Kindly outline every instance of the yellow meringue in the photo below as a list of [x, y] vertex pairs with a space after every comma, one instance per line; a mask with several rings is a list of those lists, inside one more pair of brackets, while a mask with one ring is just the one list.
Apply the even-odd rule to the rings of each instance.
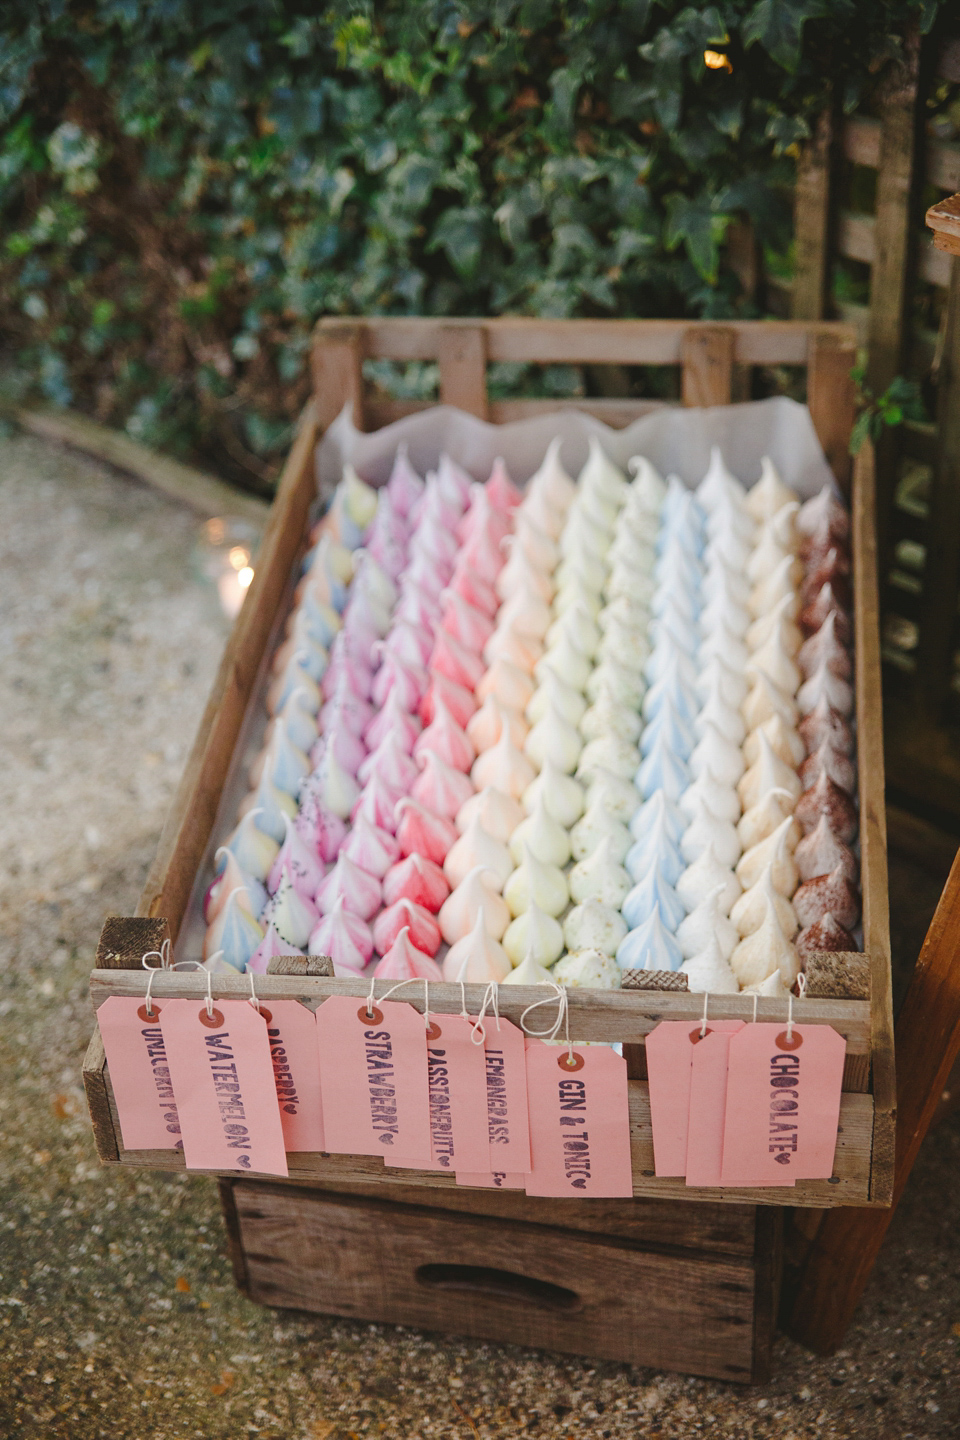
[[553, 985], [551, 973], [530, 954], [525, 957], [518, 966], [507, 975], [503, 983], [530, 986], [541, 984]]
[[607, 834], [593, 852], [573, 867], [569, 875], [570, 895], [575, 904], [582, 904], [590, 898], [619, 909], [633, 885], [628, 873], [616, 858], [615, 842]]
[[524, 845], [522, 861], [509, 877], [504, 885], [503, 894], [513, 916], [521, 915], [531, 904], [535, 904], [548, 915], [557, 916], [565, 909], [569, 899], [567, 880], [562, 870], [555, 866], [538, 860], [531, 852], [529, 846]]
[[558, 642], [550, 646], [534, 667], [534, 676], [538, 683], [542, 682], [547, 674], [552, 672], [565, 682], [582, 691], [591, 674], [592, 668], [589, 658], [576, 648], [569, 636], [563, 636]]
[[[738, 822], [737, 831], [744, 850], [748, 850], [773, 833], [793, 812], [795, 801], [790, 791], [774, 788], [766, 793], [757, 804], [746, 811]], [[798, 844], [802, 834], [799, 824], [794, 821], [794, 828], [791, 832], [793, 845]]]
[[550, 626], [545, 637], [547, 645], [552, 645], [564, 637], [569, 637], [578, 650], [589, 658], [593, 658], [596, 654], [601, 640], [601, 632], [597, 623], [586, 606], [579, 602], [566, 609]]
[[575, 780], [562, 772], [548, 759], [544, 764], [539, 774], [522, 795], [522, 804], [528, 813], [532, 813], [541, 795], [549, 813], [558, 823], [567, 828], [573, 825], [583, 812], [585, 799], [583, 787]]
[[530, 815], [523, 819], [514, 831], [508, 842], [510, 852], [517, 864], [521, 863], [523, 856], [523, 845], [528, 845], [532, 853], [539, 859], [562, 868], [570, 860], [571, 848], [567, 830], [551, 815], [541, 792]]
[[503, 948], [512, 965], [519, 965], [527, 955], [531, 955], [536, 962], [544, 966], [551, 966], [563, 952], [564, 946], [563, 932], [559, 923], [554, 917], [543, 912], [534, 902], [527, 909], [511, 921], [503, 937]]
[[571, 773], [575, 767], [583, 749], [583, 741], [577, 728], [562, 717], [556, 708], [551, 706], [529, 731], [523, 746], [524, 752], [538, 772], [549, 758], [563, 773]]
[[556, 983], [571, 988], [589, 988], [616, 989], [622, 986], [622, 971], [616, 960], [598, 948], [587, 948], [568, 954], [558, 961], [553, 970], [553, 978]]

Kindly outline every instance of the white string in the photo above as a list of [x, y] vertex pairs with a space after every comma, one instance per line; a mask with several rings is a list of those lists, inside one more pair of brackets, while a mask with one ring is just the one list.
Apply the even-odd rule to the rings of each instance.
[[[562, 1026], [567, 1006], [567, 993], [565, 987], [550, 981], [553, 994], [529, 1005], [520, 1016], [520, 1025], [524, 1032], [532, 1037], [550, 1040], [555, 1040]], [[546, 1030], [536, 1031], [529, 1028], [526, 1023], [526, 1018], [533, 1010], [556, 1002], [558, 1006], [558, 1015], [553, 1025]]]
[[[151, 996], [151, 990], [153, 979], [157, 972], [157, 967], [147, 967], [149, 974], [148, 982], [145, 999], [145, 1007], [147, 1015], [152, 1019], [155, 1013], [152, 1003]], [[147, 952], [151, 954], [157, 952]]]
[[[171, 968], [171, 942], [168, 936], [163, 942], [160, 949], [147, 952], [142, 956], [142, 965], [144, 969], [154, 970], [158, 968], [165, 969]], [[159, 967], [147, 966], [147, 960], [154, 956], [158, 958], [160, 962]]]
[[375, 977], [371, 977], [370, 986], [367, 998], [366, 1011], [367, 1018], [371, 1020], [375, 1002]]
[[707, 1021], [708, 1013], [709, 991], [704, 993], [704, 1002], [702, 1020], [700, 1031], [700, 1039], [704, 1038], [707, 1033]]
[[461, 978], [459, 982], [461, 991], [461, 1018], [470, 1019], [466, 1006], [465, 985], [464, 980]]
[[207, 983], [206, 1010], [208, 1018], [212, 1018], [214, 1013], [213, 1006], [212, 983], [212, 972], [208, 969], [205, 971]]
[[758, 992], [754, 992], [753, 999], [753, 1005], [752, 1024], [757, 1022], [759, 994]]
[[255, 990], [254, 972], [248, 971], [248, 975], [250, 982], [251, 995], [248, 1003], [251, 1003], [258, 1013], [260, 1013], [261, 1006]]
[[[793, 994], [792, 990], [788, 994], [788, 1015], [786, 1037], [789, 1044], [793, 1039]], [[802, 998], [806, 988], [806, 976], [802, 971], [797, 980], [798, 998]]]
[[498, 982], [492, 981], [486, 985], [479, 1013], [476, 1019], [471, 1036], [471, 1043], [481, 1045], [485, 1043], [486, 1034], [484, 1021], [488, 1007], [492, 1008], [497, 1024], [498, 1032], [500, 1028], [500, 1019], [498, 1005], [498, 996], [499, 986]]
[[424, 1014], [425, 1028], [429, 1031], [431, 1025], [429, 1005], [429, 980], [424, 976]]

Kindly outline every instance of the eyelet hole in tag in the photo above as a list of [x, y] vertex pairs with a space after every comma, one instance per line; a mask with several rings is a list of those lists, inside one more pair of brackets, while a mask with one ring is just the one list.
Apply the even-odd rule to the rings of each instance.
[[202, 1024], [209, 1028], [220, 1028], [224, 1023], [224, 1017], [222, 1012], [215, 1008], [209, 1015], [204, 1006], [199, 1013], [199, 1018]]
[[441, 1027], [435, 1022], [431, 1021], [430, 1025], [426, 1029], [426, 1033], [427, 1039], [432, 1041], [441, 1037], [442, 1033]]
[[562, 1070], [573, 1071], [578, 1071], [582, 1069], [585, 1063], [584, 1058], [578, 1053], [574, 1052], [572, 1055], [566, 1054], [562, 1054], [558, 1059], [558, 1065]]
[[695, 1045], [712, 1033], [710, 1026], [704, 1029], [699, 1026], [691, 1031], [689, 1035], [690, 1042]]
[[383, 1023], [383, 1012], [375, 1006], [371, 1010], [365, 1006], [361, 1006], [357, 1012], [358, 1019], [365, 1025], [379, 1025]]
[[273, 1016], [271, 1012], [261, 1005], [257, 1007], [258, 1011], [268, 1026], [273, 1022]]
[[153, 1002], [152, 1007], [149, 1011], [146, 1005], [140, 1006], [137, 1011], [137, 1015], [140, 1020], [145, 1023], [150, 1023], [154, 1021], [159, 1017], [160, 1011], [160, 1006]]
[[795, 1033], [792, 1037], [788, 1037], [787, 1032], [783, 1031], [776, 1038], [776, 1044], [779, 1049], [789, 1051], [793, 1051], [799, 1048], [803, 1043], [803, 1039], [802, 1035]]

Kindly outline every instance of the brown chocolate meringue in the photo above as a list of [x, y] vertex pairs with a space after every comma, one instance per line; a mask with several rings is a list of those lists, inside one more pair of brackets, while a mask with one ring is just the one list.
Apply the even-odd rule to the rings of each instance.
[[852, 934], [836, 921], [832, 914], [827, 913], [821, 920], [801, 931], [794, 943], [799, 956], [803, 961], [816, 952], [855, 952], [858, 947]]
[[854, 746], [852, 729], [847, 719], [831, 707], [827, 696], [822, 696], [815, 707], [799, 721], [797, 728], [808, 754], [814, 752], [826, 738], [835, 750], [852, 755]]
[[852, 930], [860, 917], [860, 900], [858, 892], [843, 872], [842, 866], [838, 866], [834, 871], [808, 880], [798, 888], [793, 897], [793, 906], [801, 926], [806, 929], [815, 924], [829, 914], [848, 930]]
[[796, 846], [795, 857], [801, 879], [806, 881], [818, 876], [830, 874], [839, 868], [851, 883], [855, 885], [859, 883], [859, 862], [849, 847], [837, 838], [832, 831], [826, 816], [821, 815], [814, 829], [802, 838]]
[[846, 507], [838, 497], [832, 486], [828, 482], [820, 492], [802, 505], [797, 515], [795, 523], [800, 539], [801, 552], [818, 542], [839, 543], [848, 542], [850, 534], [850, 516]]
[[850, 843], [856, 835], [858, 826], [857, 810], [849, 795], [831, 780], [827, 774], [822, 772], [813, 786], [802, 794], [795, 807], [795, 818], [807, 833], [815, 828], [821, 815], [826, 816], [831, 829], [836, 836], [845, 843]]
[[834, 747], [829, 738], [825, 737], [817, 748], [801, 764], [798, 772], [801, 783], [805, 790], [810, 788], [815, 784], [821, 773], [825, 772], [842, 789], [852, 796], [855, 787], [856, 773], [854, 763], [850, 757]]
[[838, 611], [831, 611], [821, 627], [802, 643], [796, 658], [802, 674], [807, 677], [825, 660], [830, 670], [839, 677], [849, 679], [852, 674], [852, 661], [848, 650], [838, 639], [836, 633]]
[[847, 606], [842, 604], [832, 583], [828, 580], [809, 602], [804, 604], [799, 615], [800, 628], [807, 637], [820, 629], [830, 612], [837, 612], [837, 617], [834, 623], [836, 636], [844, 644], [849, 644], [852, 639], [852, 624]]
[[823, 656], [818, 666], [803, 683], [797, 692], [797, 703], [802, 714], [806, 714], [815, 708], [821, 699], [825, 698], [833, 709], [847, 717], [853, 712], [854, 698], [853, 689], [849, 682], [832, 672]]

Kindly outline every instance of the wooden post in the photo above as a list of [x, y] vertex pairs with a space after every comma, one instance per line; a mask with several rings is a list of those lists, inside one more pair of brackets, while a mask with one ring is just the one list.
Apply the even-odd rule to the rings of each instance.
[[486, 358], [486, 338], [484, 328], [480, 324], [443, 327], [440, 336], [438, 354], [440, 377], [440, 403], [454, 406], [485, 420], [487, 416]]
[[830, 1354], [837, 1348], [858, 1304], [955, 1061], [960, 1053], [960, 854], [952, 868], [926, 938], [895, 1029], [899, 1077], [893, 1200], [891, 1210], [839, 1209], [826, 1211], [809, 1249], [793, 1304], [783, 1326], [794, 1338], [819, 1353]]
[[811, 340], [807, 382], [807, 400], [814, 426], [829, 463], [844, 490], [849, 491], [851, 460], [848, 446], [855, 415], [855, 392], [851, 373], [856, 361], [856, 352], [852, 347], [838, 346], [831, 337], [818, 335]]
[[722, 326], [692, 327], [684, 335], [682, 343], [682, 399], [685, 406], [706, 407], [729, 404], [731, 399], [732, 372], [735, 341], [735, 332]]
[[833, 134], [832, 112], [829, 108], [821, 113], [812, 137], [803, 148], [798, 162], [794, 198], [795, 271], [791, 291], [791, 315], [793, 319], [820, 320], [827, 314], [829, 276], [828, 247], [830, 208], [831, 154]]
[[362, 362], [364, 357], [363, 337], [364, 329], [362, 322], [325, 323], [321, 321], [315, 330], [311, 361], [316, 422], [321, 432], [326, 430], [348, 402], [353, 405], [353, 424], [362, 431], [364, 422]]

